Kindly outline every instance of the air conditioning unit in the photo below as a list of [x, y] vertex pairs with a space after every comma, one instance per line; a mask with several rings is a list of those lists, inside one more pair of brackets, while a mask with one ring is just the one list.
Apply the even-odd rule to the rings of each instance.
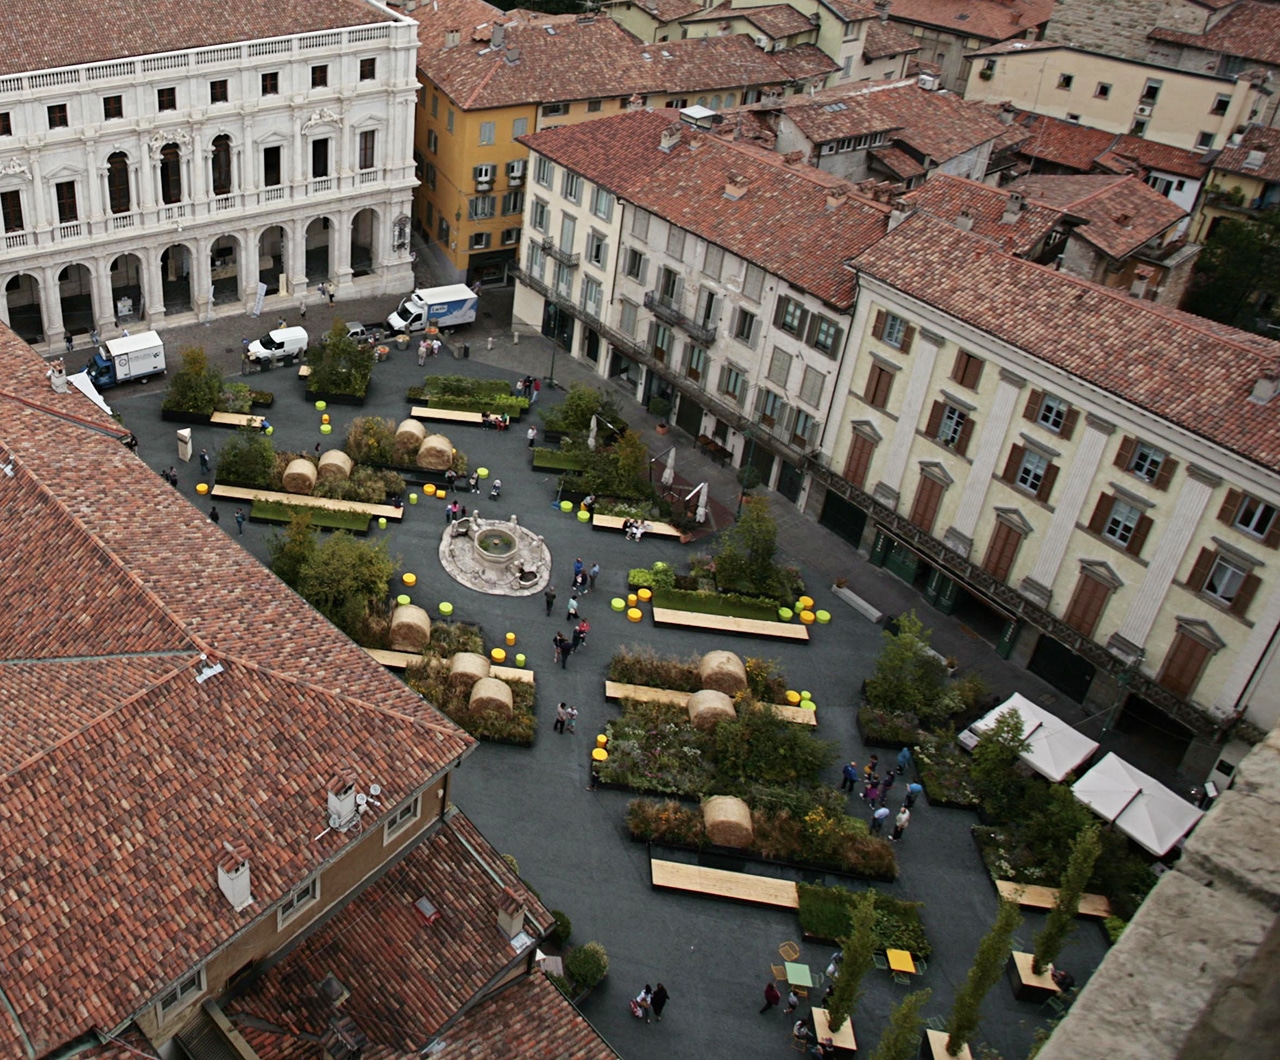
[[770, 47], [770, 37], [763, 35], [757, 35], [755, 38], [755, 44], [763, 50], [768, 51]]
[[1151, 117], [1153, 108], [1149, 105], [1138, 105], [1136, 108], [1136, 112], [1137, 116], [1145, 118]]

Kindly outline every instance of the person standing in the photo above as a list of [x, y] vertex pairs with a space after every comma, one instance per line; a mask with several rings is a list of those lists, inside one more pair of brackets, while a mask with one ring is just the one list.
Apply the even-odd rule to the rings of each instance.
[[864, 777], [868, 782], [875, 776], [878, 763], [878, 756], [873, 753], [863, 771]]
[[890, 816], [891, 812], [887, 807], [882, 806], [875, 810], [873, 816], [869, 832], [872, 835], [881, 835], [885, 820]]
[[856, 761], [851, 760], [842, 768], [842, 781], [840, 787], [840, 791], [845, 791], [856, 792], [857, 788], [858, 774]]
[[570, 705], [567, 709], [567, 731], [571, 734], [575, 733], [576, 729], [576, 721], [579, 713], [576, 707]]
[[235, 513], [235, 520], [237, 524], [239, 535], [243, 536], [243, 528], [246, 518], [246, 516], [242, 508], [236, 508]]
[[202, 448], [199, 455], [200, 466], [202, 474], [207, 474], [210, 469], [210, 460], [207, 448]]
[[912, 760], [912, 754], [909, 746], [904, 746], [899, 752], [897, 759], [897, 773], [901, 776], [905, 771], [910, 765]]
[[910, 810], [904, 805], [900, 810], [895, 818], [895, 826], [890, 838], [895, 842], [901, 839], [910, 819]]
[[576, 592], [571, 594], [567, 607], [566, 621], [576, 622], [578, 615], [578, 597]]
[[600, 572], [600, 567], [598, 562], [593, 562], [588, 574], [589, 586], [589, 591], [594, 590], [596, 585], [596, 580]]
[[864, 797], [869, 806], [875, 807], [880, 797], [880, 790], [878, 778], [873, 776], [864, 793]]
[[765, 1005], [759, 1010], [761, 1014], [778, 1005], [781, 1000], [781, 995], [774, 982], [770, 980], [764, 989], [764, 993]]
[[565, 730], [565, 726], [567, 719], [567, 705], [563, 700], [557, 706], [553, 731], [563, 734]]
[[418, 366], [425, 366], [425, 362], [428, 355], [428, 344], [425, 336], [420, 342], [418, 347], [417, 356]]
[[646, 983], [643, 989], [636, 998], [636, 1002], [643, 1014], [646, 1023], [651, 1023], [651, 1012], [653, 992], [652, 987]]
[[334, 304], [336, 292], [336, 284], [331, 280], [327, 282], [326, 292], [330, 306]]
[[571, 653], [576, 653], [581, 643], [582, 635], [580, 625], [574, 625], [571, 636], [571, 645], [570, 649]]
[[210, 520], [217, 524], [220, 522], [220, 515], [215, 505], [211, 507], [209, 515]]
[[431, 356], [434, 357], [438, 356], [441, 348], [441, 344], [440, 339], [436, 338], [431, 341]]
[[573, 571], [575, 578], [584, 573], [584, 563], [580, 556], [574, 559], [573, 567]]
[[168, 479], [171, 485], [177, 488], [179, 484], [176, 466], [172, 466], [169, 468]]
[[909, 809], [913, 807], [918, 797], [924, 790], [921, 784], [917, 782], [910, 782], [907, 787], [904, 806]]
[[793, 989], [789, 989], [787, 997], [787, 1006], [784, 1011], [784, 1014], [789, 1015], [795, 1011], [799, 1004], [799, 998]]
[[541, 388], [541, 384], [540, 379], [534, 378], [531, 385], [530, 404], [531, 406], [537, 402]]
[[74, 351], [74, 341], [71, 333], [68, 331], [65, 336], [65, 343], [67, 354], [72, 354]]
[[514, 385], [515, 392], [515, 396], [519, 398], [524, 396], [524, 378], [519, 378]]
[[543, 594], [546, 607], [546, 615], [549, 617], [552, 613], [553, 606], [557, 595], [554, 586], [549, 584]]
[[651, 1003], [653, 1012], [656, 1020], [661, 1022], [662, 1013], [669, 998], [669, 995], [664, 985], [659, 981], [653, 993]]
[[882, 781], [879, 802], [880, 806], [885, 806], [888, 800], [890, 791], [894, 783], [896, 775], [892, 769], [889, 769]]
[[554, 661], [559, 662], [563, 669], [567, 669], [568, 645], [570, 644], [561, 631], [557, 631], [553, 638], [553, 643], [555, 651]]
[[527, 432], [528, 448], [534, 448], [538, 433], [536, 427], [530, 426]]

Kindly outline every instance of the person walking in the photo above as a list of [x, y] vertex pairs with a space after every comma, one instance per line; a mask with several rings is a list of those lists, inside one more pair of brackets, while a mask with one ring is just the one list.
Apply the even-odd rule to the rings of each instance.
[[787, 997], [787, 1006], [784, 1010], [784, 1015], [789, 1015], [795, 1011], [799, 1004], [799, 998], [793, 989], [789, 989]]
[[646, 1023], [651, 1023], [651, 1012], [653, 992], [652, 987], [646, 983], [643, 989], [635, 999], [636, 1003], [643, 1014], [644, 1019]]
[[571, 734], [575, 733], [576, 729], [576, 720], [578, 716], [578, 711], [574, 706], [569, 706], [566, 711], [567, 719], [567, 731]]
[[774, 982], [770, 980], [764, 989], [765, 1005], [759, 1010], [761, 1014], [778, 1005], [781, 1000], [781, 995]]
[[905, 830], [909, 823], [911, 814], [909, 809], [904, 805], [900, 810], [895, 818], [895, 826], [890, 838], [895, 842], [901, 839]]
[[571, 636], [571, 645], [570, 649], [571, 653], [576, 653], [580, 645], [582, 638], [581, 630], [579, 625], [574, 625]]
[[553, 606], [557, 595], [554, 586], [549, 584], [543, 594], [546, 607], [546, 615], [549, 617], [552, 613]]
[[885, 820], [890, 816], [891, 812], [887, 807], [882, 806], [874, 811], [869, 831], [871, 835], [881, 835]]
[[565, 726], [567, 719], [567, 704], [562, 700], [556, 708], [555, 721], [553, 727], [553, 731], [563, 734], [565, 730]]
[[220, 515], [215, 505], [211, 507], [209, 515], [210, 520], [217, 524], [220, 522]]
[[578, 616], [578, 597], [576, 592], [571, 594], [567, 607], [566, 621], [571, 621], [576, 623]]
[[243, 534], [243, 528], [246, 518], [246, 516], [242, 508], [236, 508], [235, 513], [235, 519], [238, 529], [238, 534], [242, 536]]
[[575, 579], [584, 574], [584, 564], [580, 556], [574, 559], [573, 567], [573, 571]]
[[669, 995], [664, 985], [660, 981], [653, 992], [651, 1003], [654, 1016], [657, 1021], [661, 1021], [662, 1017], [662, 1013], [669, 998]]
[[840, 791], [845, 791], [856, 792], [857, 788], [858, 774], [856, 761], [851, 760], [842, 768], [842, 779], [840, 787]]
[[907, 787], [904, 806], [909, 809], [913, 807], [919, 795], [923, 793], [923, 788], [921, 784], [917, 782], [910, 782]]
[[909, 746], [904, 746], [899, 752], [897, 759], [897, 773], [901, 776], [905, 771], [910, 765], [912, 760], [912, 754]]
[[419, 366], [425, 366], [425, 362], [428, 355], [428, 344], [425, 336], [419, 343], [417, 354], [417, 361]]
[[553, 638], [553, 643], [555, 650], [555, 654], [554, 661], [560, 663], [562, 669], [567, 669], [567, 665], [568, 649], [569, 643], [561, 631], [557, 631]]
[[208, 452], [206, 448], [202, 448], [199, 455], [200, 466], [202, 474], [207, 474], [210, 469], [210, 461]]
[[438, 356], [442, 345], [439, 339], [437, 338], [432, 340], [431, 345], [431, 356], [434, 357]]
[[534, 448], [538, 432], [536, 427], [530, 426], [527, 432], [528, 448]]
[[600, 567], [598, 562], [593, 562], [588, 574], [589, 587], [588, 591], [594, 590], [596, 585], [596, 580], [600, 572]]
[[587, 636], [590, 631], [590, 625], [586, 619], [583, 617], [576, 627], [576, 631], [579, 640], [578, 647], [585, 647]]
[[540, 393], [541, 387], [540, 379], [535, 377], [532, 381], [530, 399], [530, 406], [536, 404]]
[[473, 471], [468, 478], [468, 482], [471, 493], [479, 492], [479, 476], [478, 471]]

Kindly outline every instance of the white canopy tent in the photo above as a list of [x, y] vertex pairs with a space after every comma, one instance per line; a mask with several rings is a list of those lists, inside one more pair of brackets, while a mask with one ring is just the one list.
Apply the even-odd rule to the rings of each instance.
[[1155, 856], [1163, 856], [1198, 822], [1203, 812], [1158, 781], [1129, 764], [1113, 753], [1109, 753], [1071, 788], [1075, 797]]
[[998, 718], [1007, 711], [1013, 710], [1022, 718], [1022, 733], [1028, 742], [1028, 747], [1020, 757], [1028, 766], [1055, 783], [1061, 781], [1090, 757], [1099, 747], [1098, 743], [1080, 733], [1066, 722], [1035, 704], [1020, 694], [1015, 693], [988, 713], [971, 724], [960, 738], [962, 745], [971, 750], [980, 735], [994, 726]]

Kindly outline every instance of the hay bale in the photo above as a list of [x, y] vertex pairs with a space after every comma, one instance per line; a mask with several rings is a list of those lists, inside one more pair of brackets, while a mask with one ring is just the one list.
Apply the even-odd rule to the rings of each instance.
[[331, 449], [322, 453], [319, 459], [318, 472], [319, 478], [324, 481], [345, 481], [349, 479], [354, 465], [352, 460], [343, 450]]
[[477, 653], [467, 652], [457, 652], [450, 658], [448, 680], [451, 687], [470, 689], [479, 679], [490, 677], [491, 667], [489, 659]]
[[422, 608], [415, 605], [408, 604], [395, 607], [391, 619], [389, 641], [392, 651], [421, 652], [430, 641], [431, 623], [428, 613]]
[[691, 724], [696, 728], [705, 731], [711, 730], [723, 719], [732, 719], [736, 717], [736, 711], [732, 699], [724, 693], [711, 689], [704, 689], [690, 696], [687, 706]]
[[753, 843], [754, 835], [750, 808], [742, 799], [729, 796], [713, 796], [705, 800], [702, 806], [705, 830], [708, 838], [713, 844], [736, 848], [747, 848]]
[[748, 689], [745, 666], [741, 658], [732, 652], [719, 650], [706, 653], [699, 662], [698, 672], [700, 687], [704, 689], [713, 689], [732, 697]]
[[282, 478], [284, 490], [290, 493], [310, 495], [314, 488], [317, 478], [317, 472], [316, 465], [306, 458], [296, 458], [288, 464]]
[[469, 705], [472, 710], [500, 713], [507, 716], [512, 715], [514, 706], [512, 692], [509, 686], [496, 678], [482, 677], [472, 687], [469, 699]]
[[445, 435], [436, 434], [425, 437], [417, 453], [416, 463], [418, 467], [435, 471], [446, 471], [453, 463], [453, 448], [449, 439]]
[[397, 452], [412, 454], [417, 452], [427, 435], [426, 427], [419, 421], [414, 419], [405, 419], [396, 428], [394, 445]]

